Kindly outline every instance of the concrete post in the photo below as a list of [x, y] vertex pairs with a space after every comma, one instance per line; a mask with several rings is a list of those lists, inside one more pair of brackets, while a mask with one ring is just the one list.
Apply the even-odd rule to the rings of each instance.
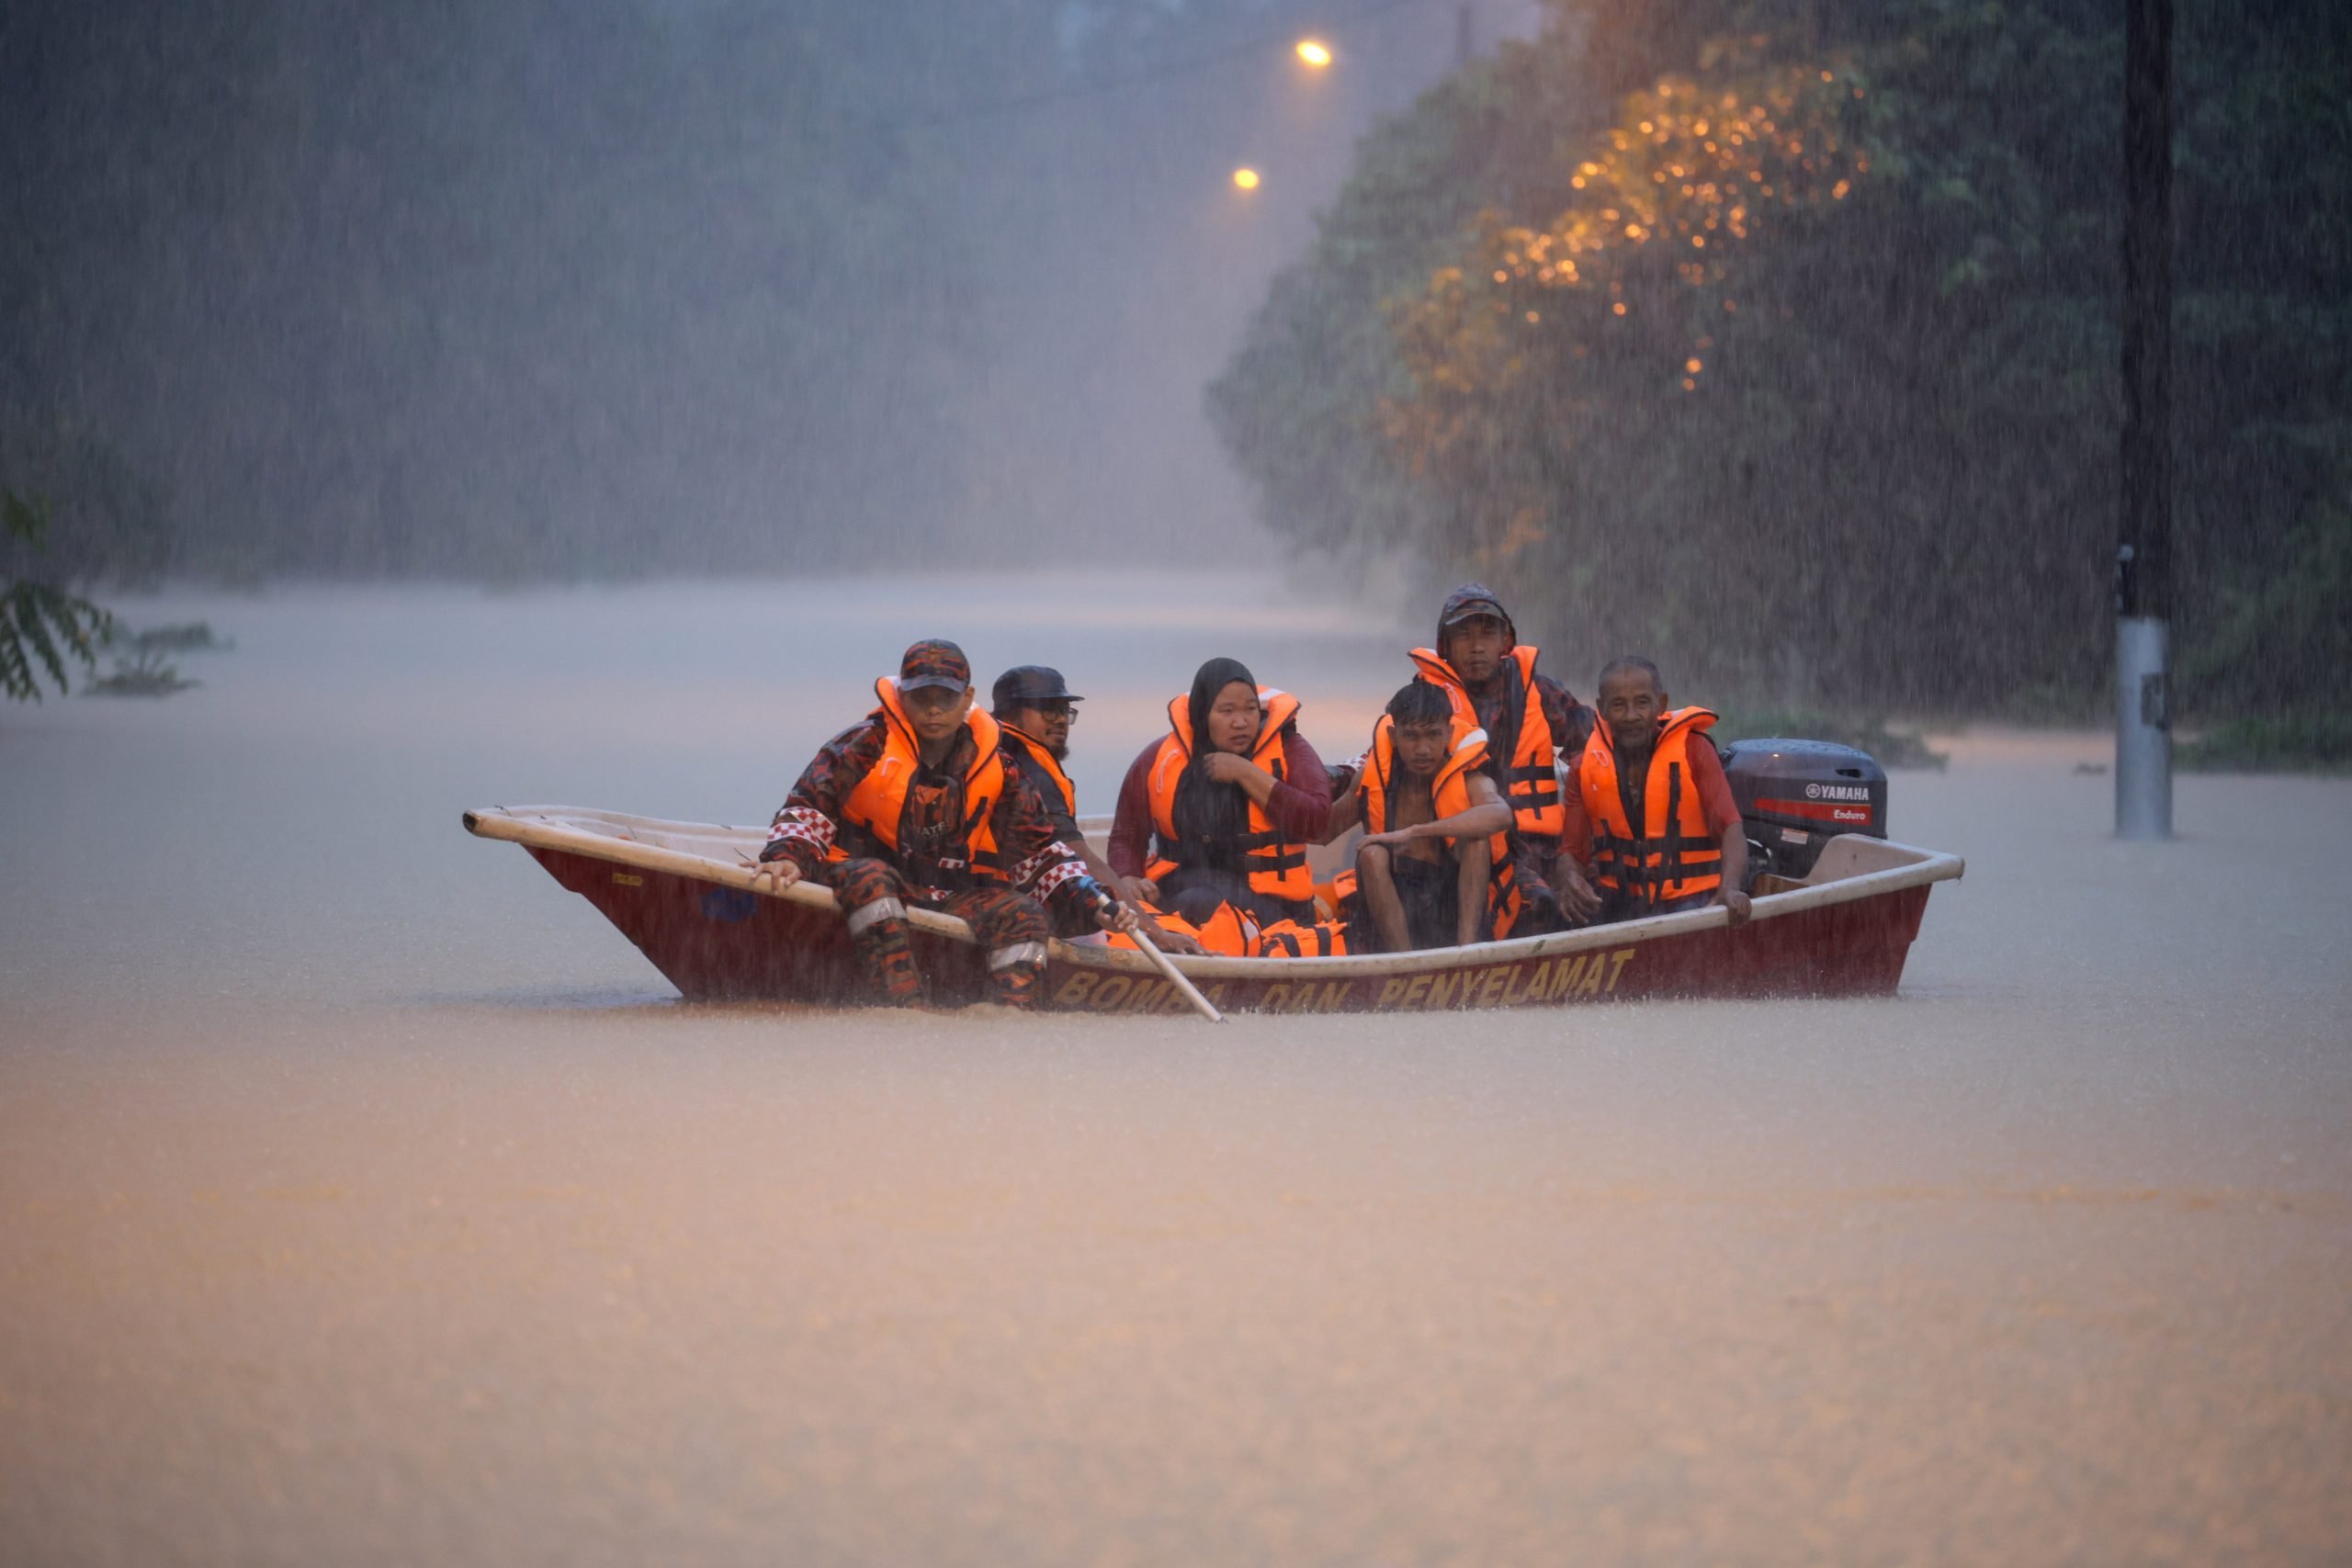
[[2172, 810], [2171, 743], [2167, 683], [2168, 628], [2164, 619], [2125, 616], [2118, 621], [2117, 664], [2116, 833], [2120, 840], [2160, 840], [2171, 837]]

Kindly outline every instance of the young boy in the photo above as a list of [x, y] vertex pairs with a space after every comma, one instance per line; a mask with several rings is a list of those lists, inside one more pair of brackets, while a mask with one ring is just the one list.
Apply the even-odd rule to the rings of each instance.
[[1601, 897], [1598, 921], [1614, 921], [1713, 905], [1724, 906], [1736, 926], [1748, 919], [1745, 828], [1718, 754], [1704, 734], [1717, 716], [1701, 707], [1672, 709], [1657, 666], [1646, 659], [1621, 657], [1600, 671], [1597, 706], [1600, 721], [1580, 756], [1566, 803], [1568, 820], [1562, 843], [1587, 868]]
[[1481, 940], [1487, 920], [1489, 893], [1498, 858], [1507, 868], [1512, 812], [1487, 770], [1486, 733], [1460, 716], [1445, 690], [1419, 678], [1395, 694], [1375, 730], [1352, 793], [1333, 807], [1330, 837], [1360, 822], [1367, 829], [1356, 854], [1357, 898], [1377, 933], [1380, 951], [1395, 952], [1466, 944]]

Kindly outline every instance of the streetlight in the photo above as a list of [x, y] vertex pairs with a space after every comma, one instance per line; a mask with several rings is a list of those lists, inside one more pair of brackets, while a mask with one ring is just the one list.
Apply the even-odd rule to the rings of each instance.
[[1242, 166], [1235, 169], [1231, 176], [1233, 185], [1238, 189], [1246, 192], [1257, 189], [1261, 183], [1260, 174], [1253, 167]]
[[1319, 70], [1330, 66], [1334, 58], [1329, 47], [1319, 39], [1309, 37], [1300, 39], [1295, 46], [1295, 52], [1298, 59], [1309, 67]]

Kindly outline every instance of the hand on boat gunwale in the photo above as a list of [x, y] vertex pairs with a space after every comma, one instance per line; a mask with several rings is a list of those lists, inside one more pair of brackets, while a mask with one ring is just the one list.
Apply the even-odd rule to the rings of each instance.
[[776, 893], [795, 886], [803, 876], [797, 863], [787, 857], [761, 863], [752, 869], [753, 890]]
[[1153, 921], [1151, 941], [1164, 953], [1199, 956], [1208, 956], [1208, 950], [1196, 939], [1188, 933], [1171, 929], [1158, 921]]
[[1575, 862], [1564, 853], [1558, 863], [1560, 874], [1555, 890], [1564, 909], [1579, 924], [1589, 923], [1600, 908], [1600, 897]]
[[1720, 889], [1713, 902], [1726, 908], [1729, 912], [1731, 925], [1736, 926], [1742, 924], [1750, 917], [1751, 902], [1749, 896], [1736, 888], [1726, 886]]

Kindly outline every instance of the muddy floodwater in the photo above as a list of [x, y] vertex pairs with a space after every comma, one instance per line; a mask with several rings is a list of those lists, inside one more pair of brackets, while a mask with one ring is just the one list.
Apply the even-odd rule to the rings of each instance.
[[[1011, 581], [690, 586], [525, 592], [318, 590], [127, 604], [135, 625], [205, 617], [237, 648], [183, 662], [205, 685], [163, 704], [76, 699], [0, 712], [0, 1551], [6, 1563], [1425, 1564], [2346, 1562], [2352, 1537], [2352, 782], [2183, 777], [2174, 844], [2117, 844], [2098, 736], [1963, 735], [1946, 771], [1893, 776], [1894, 835], [1966, 856], [1967, 878], [1935, 891], [1899, 998], [1358, 1018], [980, 1019], [684, 1004], [604, 920], [514, 849], [464, 835], [464, 807], [557, 801], [704, 820], [760, 821], [913, 635], [956, 636], [981, 669], [1054, 662], [1090, 697], [1073, 737], [1082, 804], [1098, 810], [1200, 658], [1231, 652], [1306, 700], [1304, 729], [1328, 758], [1350, 757], [1424, 631], [1338, 604], [1283, 608], [1247, 581], [1133, 573]], [[1588, 649], [1556, 671], [1589, 694]]]

